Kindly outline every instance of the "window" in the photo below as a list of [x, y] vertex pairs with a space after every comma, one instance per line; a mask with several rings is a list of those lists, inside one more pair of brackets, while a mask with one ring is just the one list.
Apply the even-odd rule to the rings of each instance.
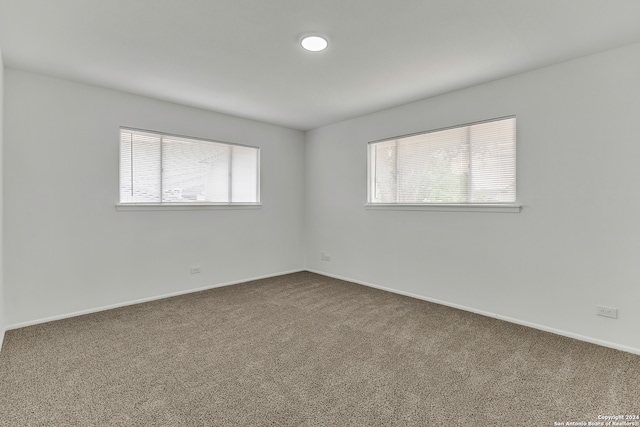
[[514, 204], [516, 200], [515, 139], [516, 117], [509, 117], [368, 143], [369, 163], [369, 196], [368, 201], [370, 205], [461, 205]]
[[153, 132], [121, 128], [120, 133], [120, 204], [259, 204], [259, 148], [163, 134]]

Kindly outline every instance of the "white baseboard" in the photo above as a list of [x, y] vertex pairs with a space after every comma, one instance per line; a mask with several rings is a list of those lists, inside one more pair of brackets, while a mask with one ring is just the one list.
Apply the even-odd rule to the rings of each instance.
[[458, 309], [493, 318], [551, 333], [598, 345], [623, 351], [634, 354], [640, 355], [640, 349], [594, 338], [546, 326], [525, 321], [518, 319], [480, 310], [473, 308], [416, 294], [374, 284], [312, 269], [306, 269], [310, 272], [374, 288], [401, 295], [410, 297]]
[[308, 271], [314, 273], [393, 293], [466, 311], [516, 324], [602, 346], [640, 355], [640, 349], [594, 338], [538, 324], [477, 309], [470, 307], [395, 289], [321, 271], [307, 268], [276, 273], [234, 281], [193, 289], [186, 290], [130, 301], [73, 312], [30, 321], [7, 325], [4, 330], [0, 330], [0, 352], [6, 331], [34, 325], [97, 312], [143, 303], [206, 290], [238, 284], [251, 281], [304, 271]]
[[[193, 293], [221, 287], [229, 286], [246, 282], [289, 274], [304, 271], [306, 269], [299, 269], [260, 276], [233, 281], [192, 289], [180, 291], [129, 301], [103, 306], [64, 314], [17, 323], [6, 326], [5, 330], [11, 330], [44, 323], [108, 310], [167, 298]], [[2, 335], [4, 339], [4, 331]]]

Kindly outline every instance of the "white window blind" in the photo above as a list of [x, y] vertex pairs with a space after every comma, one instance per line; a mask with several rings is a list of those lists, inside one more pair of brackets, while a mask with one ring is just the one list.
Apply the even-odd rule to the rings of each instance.
[[259, 203], [259, 148], [162, 134], [125, 128], [121, 128], [120, 143], [120, 203], [177, 204], [213, 203], [218, 204], [249, 203]]
[[515, 135], [516, 117], [510, 117], [386, 140], [369, 144], [369, 204], [507, 204], [516, 202]]

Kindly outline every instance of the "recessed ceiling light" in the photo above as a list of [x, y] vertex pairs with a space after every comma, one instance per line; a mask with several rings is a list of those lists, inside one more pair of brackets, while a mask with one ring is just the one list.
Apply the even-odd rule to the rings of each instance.
[[301, 44], [304, 49], [314, 52], [321, 51], [327, 48], [328, 43], [326, 39], [320, 36], [306, 36], [301, 40]]

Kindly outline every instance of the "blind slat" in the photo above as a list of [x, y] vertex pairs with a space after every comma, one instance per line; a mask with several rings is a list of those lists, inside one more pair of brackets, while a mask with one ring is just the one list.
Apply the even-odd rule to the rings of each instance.
[[121, 132], [120, 149], [120, 203], [259, 203], [259, 183], [259, 148], [248, 147], [203, 140], [162, 135], [149, 132], [140, 132], [122, 128]]
[[511, 203], [515, 202], [515, 118], [508, 118], [425, 133], [369, 144], [370, 178], [370, 203]]

